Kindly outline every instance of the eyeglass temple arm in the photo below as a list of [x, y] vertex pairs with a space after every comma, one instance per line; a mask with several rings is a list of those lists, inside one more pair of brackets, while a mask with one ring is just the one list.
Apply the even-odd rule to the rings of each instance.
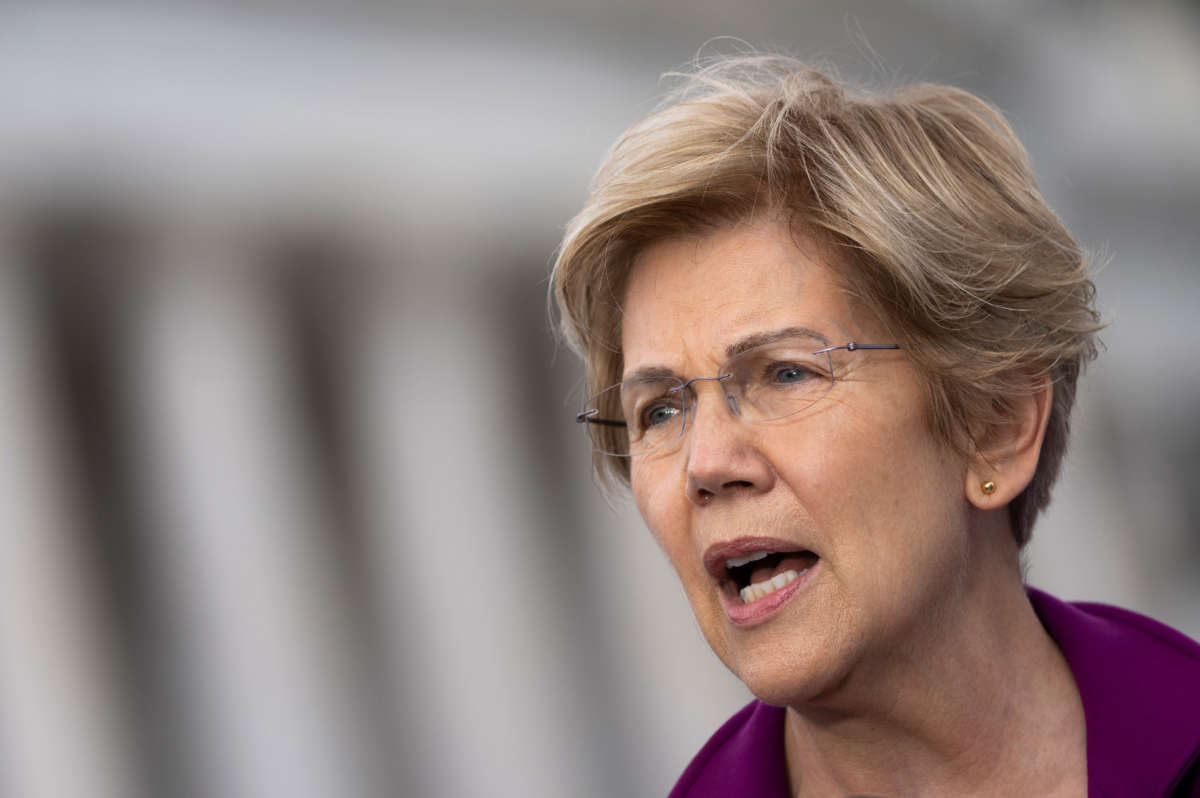
[[627, 423], [623, 421], [601, 418], [597, 417], [599, 410], [591, 409], [576, 414], [575, 419], [577, 423], [589, 423], [603, 426], [622, 427], [626, 427]]
[[876, 350], [891, 349], [900, 349], [901, 347], [895, 344], [863, 344], [852, 341], [846, 344], [837, 346], [833, 346], [818, 350], [812, 354], [822, 354], [832, 351], [844, 349], [850, 351], [855, 351], [861, 349], [872, 349]]

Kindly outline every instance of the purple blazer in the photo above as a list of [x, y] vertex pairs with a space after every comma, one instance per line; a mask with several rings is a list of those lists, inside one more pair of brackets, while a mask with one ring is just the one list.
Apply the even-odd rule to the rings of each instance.
[[[1116, 607], [1092, 603], [1066, 603], [1033, 588], [1027, 590], [1036, 613], [1065, 656], [1079, 690], [1085, 712], [1089, 798], [1200, 798], [1200, 644], [1149, 618]], [[789, 798], [789, 788], [783, 742], [784, 709], [755, 700], [738, 712], [717, 731], [688, 766], [668, 798]]]

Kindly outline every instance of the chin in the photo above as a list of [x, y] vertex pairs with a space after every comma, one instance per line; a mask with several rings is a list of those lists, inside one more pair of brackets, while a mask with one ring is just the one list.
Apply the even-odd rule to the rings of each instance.
[[756, 698], [773, 705], [798, 707], [818, 700], [834, 691], [845, 679], [845, 669], [829, 658], [820, 656], [814, 650], [799, 650], [785, 645], [758, 646], [756, 650], [744, 650], [722, 658], [726, 665], [747, 687]]

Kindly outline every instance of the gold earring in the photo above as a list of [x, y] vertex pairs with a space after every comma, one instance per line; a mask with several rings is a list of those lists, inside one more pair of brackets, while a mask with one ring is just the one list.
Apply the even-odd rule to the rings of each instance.
[[996, 485], [994, 481], [989, 480], [982, 483], [981, 488], [982, 492], [987, 495], [991, 495], [996, 489]]

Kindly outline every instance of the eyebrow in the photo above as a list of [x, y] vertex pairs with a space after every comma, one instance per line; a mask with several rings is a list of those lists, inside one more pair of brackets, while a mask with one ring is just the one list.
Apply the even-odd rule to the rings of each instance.
[[829, 340], [819, 332], [806, 327], [789, 327], [777, 330], [751, 334], [730, 345], [726, 350], [726, 359], [731, 358], [747, 350], [788, 338], [799, 337], [810, 337], [824, 346], [830, 346]]
[[[724, 352], [727, 360], [741, 353], [757, 347], [796, 337], [807, 337], [825, 347], [832, 345], [823, 334], [810, 328], [793, 326], [776, 330], [755, 333], [742, 338], [728, 346]], [[673, 378], [682, 379], [681, 375], [668, 368], [661, 366], [645, 366], [634, 371], [624, 377], [623, 382], [652, 379]]]
[[678, 379], [680, 376], [670, 369], [665, 367], [657, 366], [646, 366], [638, 369], [624, 377], [622, 383], [643, 380], [670, 378]]

